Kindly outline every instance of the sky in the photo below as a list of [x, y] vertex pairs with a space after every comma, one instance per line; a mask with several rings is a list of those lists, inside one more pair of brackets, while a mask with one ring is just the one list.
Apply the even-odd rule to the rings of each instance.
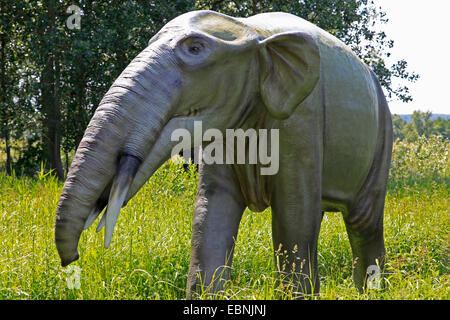
[[394, 46], [391, 50], [392, 63], [404, 58], [408, 64], [408, 71], [413, 71], [421, 76], [414, 84], [403, 80], [393, 80], [394, 88], [398, 84], [404, 84], [409, 88], [413, 101], [408, 103], [403, 103], [394, 97], [388, 100], [392, 114], [409, 114], [415, 110], [430, 111], [434, 113], [450, 114], [450, 0], [375, 0], [376, 5], [381, 7], [387, 15], [388, 23], [380, 26], [381, 30], [385, 31], [388, 38], [394, 40]]

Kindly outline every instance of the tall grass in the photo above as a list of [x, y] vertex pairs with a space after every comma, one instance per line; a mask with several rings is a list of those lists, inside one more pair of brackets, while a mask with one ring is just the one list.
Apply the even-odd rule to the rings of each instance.
[[[180, 165], [168, 161], [121, 212], [111, 246], [108, 250], [103, 248], [103, 231], [96, 233], [94, 226], [82, 233], [79, 246], [81, 259], [74, 264], [81, 268], [80, 287], [71, 289], [67, 282], [73, 276], [71, 269], [61, 268], [53, 240], [55, 211], [62, 185], [50, 175], [40, 174], [37, 178], [11, 177], [0, 174], [0, 299], [183, 299], [189, 265], [191, 224], [197, 178], [195, 172], [185, 173]], [[387, 253], [386, 284], [382, 290], [371, 290], [364, 294], [358, 294], [351, 279], [352, 267], [351, 252], [341, 215], [337, 213], [327, 213], [324, 218], [319, 239], [319, 270], [321, 281], [321, 299], [449, 299], [449, 177], [449, 143], [437, 137], [410, 144], [399, 142], [395, 144], [391, 177], [385, 211], [385, 238]], [[224, 299], [288, 299], [292, 297], [289, 292], [277, 286], [271, 238], [271, 214], [269, 209], [261, 213], [245, 211], [239, 231], [229, 288], [220, 296]]]

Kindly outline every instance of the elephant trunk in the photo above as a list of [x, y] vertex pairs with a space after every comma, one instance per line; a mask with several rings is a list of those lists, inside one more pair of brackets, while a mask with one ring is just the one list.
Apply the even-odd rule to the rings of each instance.
[[93, 222], [107, 204], [108, 210], [100, 223], [105, 225], [105, 247], [109, 246], [117, 216], [125, 200], [134, 177], [140, 165], [148, 156], [169, 118], [174, 99], [173, 84], [179, 81], [171, 62], [161, 63], [168, 59], [161, 58], [165, 53], [161, 50], [153, 50], [150, 46], [135, 58], [114, 83], [99, 105], [77, 149], [58, 203], [55, 227], [55, 243], [61, 259], [61, 265], [65, 266], [78, 259], [77, 247], [82, 230]]

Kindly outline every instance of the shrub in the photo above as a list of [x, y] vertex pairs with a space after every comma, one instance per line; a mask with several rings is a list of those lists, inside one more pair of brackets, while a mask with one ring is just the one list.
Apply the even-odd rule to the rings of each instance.
[[431, 136], [427, 138], [421, 135], [416, 142], [410, 142], [397, 140], [394, 144], [390, 172], [389, 189], [394, 190], [407, 187], [429, 186], [434, 184], [449, 183], [449, 176], [448, 176], [450, 164], [449, 158], [450, 142], [448, 139], [443, 139], [442, 136]]

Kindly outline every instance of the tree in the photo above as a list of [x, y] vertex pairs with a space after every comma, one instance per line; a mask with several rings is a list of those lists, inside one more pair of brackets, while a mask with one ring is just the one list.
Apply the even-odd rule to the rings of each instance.
[[58, 41], [58, 32], [56, 24], [56, 4], [55, 0], [45, 0], [43, 3], [43, 13], [41, 17], [45, 23], [39, 23], [37, 31], [40, 48], [42, 68], [40, 75], [41, 104], [43, 116], [44, 137], [44, 146], [45, 144], [44, 156], [60, 180], [64, 178], [64, 173], [62, 165], [60, 153], [61, 135], [60, 88], [60, 80], [61, 70], [60, 62], [61, 54]]
[[432, 113], [428, 111], [426, 112], [418, 111], [414, 111], [411, 117], [412, 123], [414, 127], [414, 129], [418, 136], [422, 136], [423, 135], [427, 137], [430, 136], [433, 127], [431, 117], [432, 117]]
[[394, 134], [394, 141], [399, 140], [403, 140], [405, 137], [404, 132], [404, 128], [407, 123], [406, 122], [400, 115], [393, 114], [395, 115], [392, 115], [393, 130]]
[[11, 139], [16, 138], [17, 134], [23, 132], [24, 126], [24, 114], [29, 105], [25, 103], [18, 105], [16, 103], [24, 92], [20, 89], [26, 85], [26, 80], [21, 78], [21, 70], [26, 62], [24, 43], [21, 33], [23, 32], [23, 26], [18, 22], [25, 20], [24, 14], [25, 2], [20, 0], [13, 2], [0, 0], [0, 89], [1, 93], [0, 100], [0, 137], [4, 140], [6, 157], [5, 166], [5, 170], [8, 175], [12, 173]]
[[409, 122], [406, 122], [401, 116], [397, 115], [392, 116], [394, 132], [394, 140], [406, 140], [409, 142], [415, 142], [419, 137], [423, 136], [427, 138], [434, 135], [437, 136], [441, 136], [445, 139], [449, 139], [450, 135], [450, 119], [444, 119], [440, 117], [435, 120], [432, 120], [433, 116], [431, 112], [414, 111]]
[[440, 135], [444, 137], [442, 138], [449, 139], [450, 139], [450, 121], [448, 118], [447, 120], [440, 117], [437, 118], [439, 119], [434, 120], [433, 123], [432, 133], [435, 135]]
[[8, 28], [8, 17], [6, 13], [6, 3], [1, 0], [0, 5], [1, 28], [0, 31], [0, 88], [2, 92], [2, 96], [0, 98], [0, 133], [5, 142], [6, 161], [5, 168], [7, 174], [11, 176], [11, 155], [9, 141], [10, 134], [9, 129], [9, 124], [11, 115], [9, 102], [11, 87], [7, 85], [9, 79], [7, 79], [7, 47], [9, 40], [8, 34], [10, 33], [10, 28]]

